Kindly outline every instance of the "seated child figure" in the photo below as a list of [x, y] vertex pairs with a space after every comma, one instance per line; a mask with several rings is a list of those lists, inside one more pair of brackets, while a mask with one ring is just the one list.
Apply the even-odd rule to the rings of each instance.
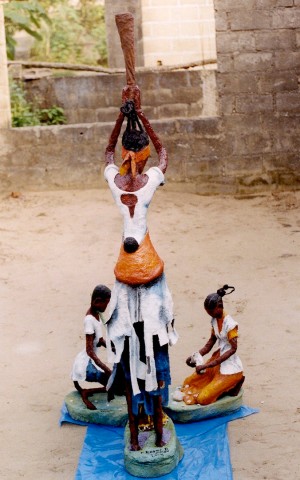
[[[106, 309], [111, 297], [111, 290], [107, 287], [103, 285], [99, 285], [94, 288], [91, 298], [91, 305], [86, 314], [84, 321], [84, 331], [86, 339], [86, 348], [77, 355], [74, 362], [72, 372], [72, 378], [75, 387], [80, 394], [83, 401], [87, 408], [91, 410], [96, 410], [95, 405], [87, 398], [95, 393], [105, 392], [107, 383], [111, 372], [110, 368], [103, 363], [97, 354], [97, 348], [102, 346], [106, 348], [106, 342], [103, 337], [102, 330], [102, 323], [103, 319], [102, 314]], [[96, 382], [100, 383], [104, 387], [87, 389], [83, 388], [79, 385], [79, 381]]]
[[[226, 314], [223, 308], [223, 296], [227, 295], [233, 292], [236, 288], [225, 285], [215, 293], [208, 295], [204, 303], [204, 307], [206, 311], [211, 317], [211, 334], [210, 338], [204, 347], [186, 360], [187, 365], [191, 367], [196, 367], [196, 371], [190, 376], [185, 379], [181, 390], [184, 402], [189, 405], [195, 404], [206, 405], [211, 404], [225, 394], [233, 396], [237, 395], [243, 383], [244, 379], [242, 362], [236, 353], [237, 349], [238, 327], [237, 322], [233, 320], [231, 316]], [[204, 363], [202, 357], [210, 351], [218, 340], [219, 349], [215, 351], [209, 360]]]

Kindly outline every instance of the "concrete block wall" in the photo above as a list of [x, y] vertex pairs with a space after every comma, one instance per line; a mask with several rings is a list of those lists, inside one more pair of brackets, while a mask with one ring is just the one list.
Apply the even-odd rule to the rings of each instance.
[[[65, 77], [48, 77], [27, 81], [26, 87], [30, 101], [41, 100], [40, 104], [44, 109], [54, 105], [60, 105], [64, 110], [69, 124], [114, 121], [118, 114], [121, 103], [121, 92], [125, 82], [124, 74], [101, 74], [96, 75]], [[142, 92], [142, 102], [144, 111], [152, 119], [172, 118], [211, 115], [216, 115], [217, 111], [216, 88], [216, 82], [215, 71], [204, 71], [200, 69], [170, 71], [158, 69], [151, 71], [144, 71], [137, 73], [136, 78]]]
[[115, 14], [127, 11], [135, 15], [136, 65], [141, 66], [173, 65], [208, 60], [216, 60], [215, 25], [213, 0], [118, 0], [106, 0], [105, 5], [107, 30], [108, 34], [108, 59], [110, 68], [123, 67], [124, 63], [120, 45], [116, 42], [115, 29]]
[[274, 186], [274, 184], [299, 186], [300, 178], [300, 95], [299, 86], [300, 64], [299, 38], [300, 24], [300, 0], [215, 0], [217, 53], [218, 62], [217, 85], [223, 129], [225, 136], [224, 140], [228, 147], [228, 154], [222, 158], [227, 167], [228, 174], [240, 176], [242, 184], [249, 186]]
[[[27, 127], [15, 129], [0, 130], [0, 143], [2, 147], [0, 154], [0, 192], [32, 190], [106, 187], [103, 177], [105, 148], [114, 123], [93, 123], [89, 124], [46, 127]], [[169, 152], [168, 188], [198, 193], [230, 193], [236, 189], [235, 181], [224, 180], [224, 164], [216, 160], [224, 154], [223, 134], [217, 117], [213, 118], [154, 120], [152, 124]], [[157, 156], [153, 147], [149, 166], [157, 164]], [[121, 163], [121, 148], [120, 142], [116, 149], [117, 164]]]
[[145, 66], [155, 66], [160, 62], [164, 65], [181, 64], [190, 62], [216, 59], [215, 28], [214, 11], [213, 0], [165, 0], [162, 2], [159, 0], [142, 0], [141, 4], [142, 18], [144, 60]]

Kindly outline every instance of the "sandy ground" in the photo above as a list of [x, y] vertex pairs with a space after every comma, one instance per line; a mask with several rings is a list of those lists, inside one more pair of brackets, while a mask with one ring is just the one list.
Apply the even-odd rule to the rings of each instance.
[[[262, 195], [253, 198], [207, 197], [172, 192], [167, 185], [156, 194], [149, 212], [149, 226], [152, 240], [165, 263], [168, 282], [174, 298], [177, 328], [181, 339], [170, 351], [173, 385], [179, 385], [190, 370], [185, 364], [185, 358], [204, 344], [210, 333], [209, 319], [203, 308], [204, 297], [225, 283], [236, 285], [236, 292], [225, 299], [225, 309], [240, 323], [239, 353], [245, 369], [244, 404], [260, 408], [260, 413], [231, 423], [229, 427], [232, 460], [235, 480], [298, 480], [300, 439], [299, 346], [300, 277], [299, 270], [300, 242], [300, 192]], [[1, 199], [0, 213], [1, 317], [1, 457], [0, 480], [14, 480], [18, 479], [71, 480], [74, 476], [86, 428], [68, 425], [59, 428], [58, 423], [64, 396], [73, 389], [69, 374], [74, 357], [84, 344], [82, 322], [93, 287], [100, 282], [113, 286], [113, 270], [121, 239], [121, 220], [108, 190], [22, 193], [18, 198], [6, 197]]]

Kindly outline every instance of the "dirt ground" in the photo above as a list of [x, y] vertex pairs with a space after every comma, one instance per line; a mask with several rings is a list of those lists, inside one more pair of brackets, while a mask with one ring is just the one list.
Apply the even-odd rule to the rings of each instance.
[[[148, 223], [153, 244], [164, 261], [168, 283], [173, 295], [177, 327], [180, 337], [178, 344], [170, 350], [173, 385], [179, 385], [191, 371], [185, 364], [186, 357], [204, 344], [210, 333], [209, 319], [203, 308], [204, 297], [226, 283], [236, 286], [235, 294], [225, 297], [225, 308], [239, 323], [240, 334], [238, 352], [243, 362], [246, 379], [244, 386], [244, 405], [260, 408], [260, 413], [229, 424], [231, 455], [235, 480], [295, 480], [299, 478], [300, 418], [299, 368], [300, 254], [300, 192], [259, 195], [251, 198], [207, 197], [173, 192], [167, 184], [157, 192], [150, 208]], [[14, 480], [18, 479], [69, 480], [74, 477], [86, 427], [67, 425], [60, 428], [58, 423], [64, 396], [73, 389], [70, 374], [74, 356], [84, 347], [83, 320], [93, 287], [100, 282], [112, 287], [114, 280], [113, 270], [120, 246], [122, 223], [110, 193], [108, 189], [87, 191], [23, 192], [2, 197], [0, 206], [1, 324], [1, 412], [0, 422], [2, 450], [0, 472], [0, 480]]]

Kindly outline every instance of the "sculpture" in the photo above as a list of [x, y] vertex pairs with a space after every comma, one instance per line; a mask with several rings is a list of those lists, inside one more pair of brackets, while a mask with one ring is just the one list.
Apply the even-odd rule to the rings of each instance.
[[[76, 390], [80, 393], [82, 400], [88, 409], [92, 410], [96, 410], [95, 405], [87, 398], [96, 393], [101, 393], [106, 391], [106, 386], [111, 373], [110, 368], [104, 363], [100, 359], [97, 352], [98, 347], [102, 346], [106, 348], [106, 343], [102, 333], [102, 314], [106, 309], [111, 297], [111, 292], [109, 288], [103, 285], [99, 285], [94, 288], [91, 297], [91, 304], [84, 319], [84, 330], [86, 341], [86, 348], [77, 355], [74, 362], [72, 372], [72, 378]], [[98, 382], [104, 386], [90, 389], [85, 389], [80, 386], [79, 381]]]
[[[225, 285], [215, 293], [208, 295], [205, 300], [204, 305], [205, 310], [211, 317], [211, 335], [205, 346], [186, 360], [187, 365], [197, 369], [194, 373], [185, 379], [181, 391], [181, 398], [188, 405], [200, 404], [201, 405], [208, 405], [214, 403], [224, 395], [237, 396], [244, 381], [243, 368], [241, 361], [237, 355], [238, 323], [233, 320], [231, 316], [225, 313], [223, 305], [223, 297], [233, 292], [236, 288]], [[219, 345], [219, 349], [215, 351], [208, 361], [204, 362], [203, 356], [211, 351], [217, 341]]]
[[[125, 375], [130, 437], [130, 449], [134, 452], [140, 450], [138, 425], [141, 411], [152, 416], [155, 433], [155, 447], [163, 447], [166, 442], [163, 436], [163, 413], [162, 406], [168, 403], [168, 388], [171, 382], [168, 350], [168, 346], [176, 343], [178, 337], [174, 327], [173, 304], [164, 273], [164, 264], [153, 247], [147, 227], [147, 209], [157, 188], [164, 183], [164, 176], [168, 163], [168, 155], [141, 108], [140, 91], [135, 82], [134, 73], [133, 16], [129, 14], [116, 15], [116, 21], [120, 36], [125, 59], [127, 83], [122, 92], [122, 106], [109, 140], [105, 155], [106, 161], [105, 178], [123, 218], [123, 240], [115, 270], [116, 281], [112, 293], [110, 308], [110, 319], [107, 323], [107, 348], [112, 344], [115, 351], [113, 355], [114, 367], [108, 387], [113, 384], [117, 365], [121, 364]], [[115, 150], [123, 121], [127, 117], [127, 126], [122, 138], [122, 156], [123, 162], [120, 169], [115, 165]], [[144, 168], [150, 155], [149, 136], [158, 155], [158, 166], [152, 167], [143, 173]], [[182, 450], [173, 467], [160, 473], [167, 473], [175, 467], [182, 455]], [[141, 472], [141, 476], [158, 476]], [[158, 456], [156, 462], [160, 460]]]

